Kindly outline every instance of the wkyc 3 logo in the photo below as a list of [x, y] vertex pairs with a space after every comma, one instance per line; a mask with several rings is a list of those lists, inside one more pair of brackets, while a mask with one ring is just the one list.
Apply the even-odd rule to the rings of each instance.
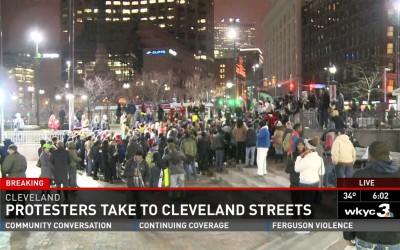
[[390, 218], [394, 217], [393, 213], [391, 212], [390, 211], [390, 204], [386, 203], [384, 203], [379, 205], [380, 211], [376, 211], [375, 209], [364, 209], [356, 207], [355, 209], [345, 209], [345, 214], [351, 216], [351, 215], [367, 217], [372, 216], [377, 216], [381, 218]]

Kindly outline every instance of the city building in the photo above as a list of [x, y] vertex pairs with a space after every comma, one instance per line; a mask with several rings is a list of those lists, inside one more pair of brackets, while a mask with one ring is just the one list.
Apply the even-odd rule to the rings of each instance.
[[293, 91], [297, 96], [301, 91], [301, 85], [303, 80], [302, 75], [302, 45], [301, 18], [302, 5], [306, 2], [303, 0], [299, 1], [285, 0], [272, 0], [272, 6], [263, 22], [264, 34], [264, 56], [265, 60], [263, 65], [264, 77], [268, 83], [270, 93], [274, 93], [278, 90], [277, 94], [284, 94]]
[[[104, 1], [90, 0], [88, 1], [75, 1], [74, 11], [75, 23], [75, 30], [76, 34], [83, 32], [85, 21], [96, 21], [102, 13], [101, 8], [106, 12], [104, 18], [107, 23], [117, 22], [128, 22], [132, 21], [139, 22], [147, 22], [152, 23], [165, 30], [182, 43], [188, 50], [192, 52], [194, 57], [209, 62], [212, 67], [214, 47], [214, 17], [214, 0], [198, 0], [194, 1], [182, 0], [161, 0], [115, 1]], [[61, 40], [68, 41], [68, 19], [69, 1], [62, 0], [61, 5], [61, 22], [63, 35]]]
[[18, 52], [10, 53], [11, 52], [3, 54], [3, 63], [5, 68], [8, 72], [9, 79], [11, 84], [6, 85], [12, 85], [12, 95], [12, 99], [16, 99], [15, 101], [19, 108], [18, 111], [23, 114], [31, 114], [36, 106], [34, 88], [34, 70], [32, 56], [28, 53], [16, 53]]
[[[255, 23], [243, 23], [238, 19], [231, 18], [227, 20], [224, 19], [220, 22], [215, 25], [214, 30], [214, 55], [215, 59], [226, 58], [234, 58], [234, 46], [236, 49], [245, 48], [255, 48]], [[235, 32], [232, 34], [235, 37], [231, 37], [232, 28]]]
[[[303, 7], [302, 27], [303, 41], [303, 79], [306, 84], [321, 83], [345, 88], [347, 84], [357, 81], [360, 65], [380, 74], [378, 87], [383, 91], [376, 91], [376, 99], [381, 99], [382, 92], [390, 94], [397, 85], [396, 78], [399, 67], [396, 63], [399, 50], [399, 8], [395, 8], [394, 1], [354, 0], [350, 1], [344, 0], [332, 0], [324, 1], [314, 0], [306, 3]], [[347, 98], [354, 97], [349, 93], [344, 93]], [[335, 66], [336, 70], [329, 72], [329, 68]], [[383, 76], [387, 77], [386, 84]]]

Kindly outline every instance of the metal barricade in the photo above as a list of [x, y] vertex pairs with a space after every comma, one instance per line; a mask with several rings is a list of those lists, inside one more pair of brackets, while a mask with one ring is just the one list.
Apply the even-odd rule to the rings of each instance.
[[58, 137], [58, 140], [62, 140], [65, 133], [69, 133], [68, 132], [67, 130], [49, 131], [51, 130], [32, 130], [30, 131], [5, 131], [5, 139], [9, 139], [15, 143], [18, 144], [36, 144], [40, 143], [40, 140], [44, 140], [49, 141], [54, 137]]

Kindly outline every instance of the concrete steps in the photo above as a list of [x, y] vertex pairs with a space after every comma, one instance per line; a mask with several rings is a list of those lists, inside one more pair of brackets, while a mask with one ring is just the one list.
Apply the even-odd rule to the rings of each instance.
[[268, 173], [265, 177], [260, 176], [256, 176], [257, 172], [257, 168], [246, 168], [242, 165], [238, 165], [235, 167], [226, 167], [223, 173], [215, 173], [215, 177], [221, 184], [221, 186], [230, 187], [289, 187], [290, 182], [289, 181], [287, 174], [282, 171], [278, 171], [272, 168], [268, 169]]
[[[342, 232], [314, 232], [306, 234], [284, 233], [281, 238], [277, 238], [256, 249], [259, 250], [267, 250], [271, 249], [278, 250], [297, 249], [301, 250], [305, 249], [310, 250], [320, 250], [337, 249], [333, 246], [339, 241], [344, 241], [342, 237]], [[345, 248], [341, 244], [341, 249]], [[292, 247], [295, 246], [295, 248]]]

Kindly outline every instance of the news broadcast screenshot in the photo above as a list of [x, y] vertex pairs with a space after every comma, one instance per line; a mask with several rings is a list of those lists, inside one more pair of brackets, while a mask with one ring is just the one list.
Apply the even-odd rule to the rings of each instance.
[[20, 250], [31, 249], [152, 249], [329, 250], [400, 250], [400, 90], [400, 0], [30, 0], [0, 0], [0, 249]]

